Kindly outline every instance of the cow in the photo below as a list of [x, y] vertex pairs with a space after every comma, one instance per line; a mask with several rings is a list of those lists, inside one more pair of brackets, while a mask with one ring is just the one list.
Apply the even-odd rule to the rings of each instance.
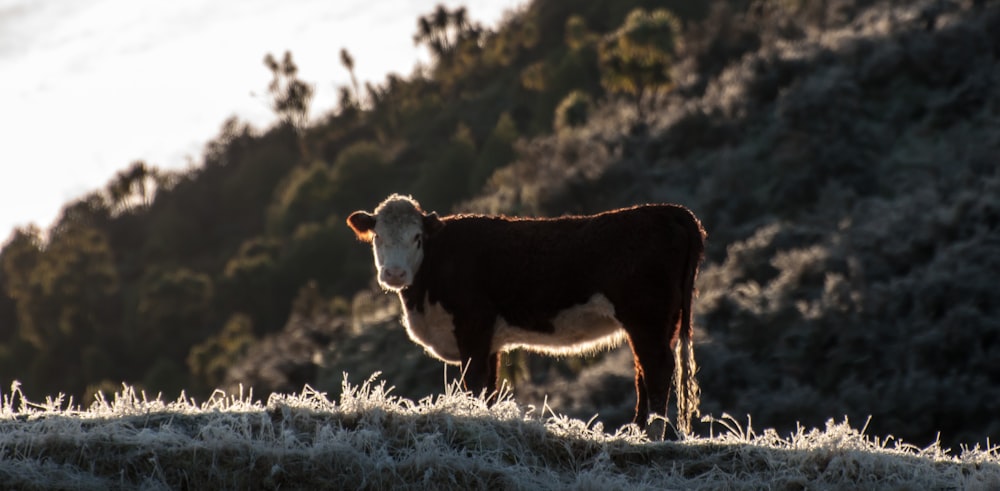
[[393, 193], [372, 212], [354, 211], [346, 221], [359, 240], [372, 244], [378, 282], [384, 290], [397, 292], [403, 308], [402, 321], [410, 338], [442, 362], [464, 366], [464, 388], [478, 395], [497, 393], [500, 353], [517, 348], [555, 355], [582, 354], [628, 342], [634, 358], [636, 402], [633, 423], [645, 429], [651, 412], [665, 421], [672, 382], [677, 396], [677, 431], [689, 434], [691, 417], [698, 412], [699, 396], [692, 342], [692, 302], [695, 279], [704, 254], [705, 230], [693, 213], [683, 206], [671, 204], [648, 204], [591, 215], [550, 218], [520, 218], [466, 214], [441, 217], [435, 212], [424, 212], [415, 199]]

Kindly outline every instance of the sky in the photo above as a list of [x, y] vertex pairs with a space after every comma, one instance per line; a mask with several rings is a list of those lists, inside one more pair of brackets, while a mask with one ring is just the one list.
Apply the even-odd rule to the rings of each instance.
[[63, 205], [103, 186], [119, 171], [138, 159], [161, 169], [181, 169], [199, 164], [202, 146], [216, 135], [225, 119], [234, 115], [262, 129], [274, 123], [276, 117], [268, 107], [266, 93], [271, 74], [261, 61], [268, 52], [278, 57], [290, 50], [299, 69], [299, 78], [314, 85], [313, 118], [334, 109], [338, 87], [350, 84], [349, 75], [340, 63], [339, 51], [345, 47], [353, 56], [359, 82], [381, 83], [389, 72], [409, 76], [418, 62], [428, 60], [426, 50], [413, 44], [417, 18], [442, 3], [451, 8], [465, 4], [471, 19], [493, 27], [508, 10], [519, 7], [525, 0], [213, 0], [0, 0], [0, 243], [5, 242], [13, 228], [33, 223], [44, 230], [56, 220]]

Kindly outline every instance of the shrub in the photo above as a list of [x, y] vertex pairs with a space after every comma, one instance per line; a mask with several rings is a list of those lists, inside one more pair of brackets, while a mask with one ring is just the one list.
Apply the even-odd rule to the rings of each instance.
[[587, 122], [593, 107], [593, 103], [590, 97], [585, 93], [581, 91], [573, 91], [563, 99], [557, 108], [554, 121], [554, 128], [557, 133], [561, 133], [585, 125]]

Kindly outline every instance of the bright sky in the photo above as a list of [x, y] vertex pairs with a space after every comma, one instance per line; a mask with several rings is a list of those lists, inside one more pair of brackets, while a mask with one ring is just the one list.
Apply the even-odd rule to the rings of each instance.
[[349, 84], [349, 76], [338, 61], [341, 47], [353, 55], [360, 80], [381, 83], [388, 72], [409, 75], [419, 59], [427, 60], [426, 52], [412, 43], [417, 18], [443, 3], [451, 8], [466, 4], [470, 18], [491, 26], [525, 0], [295, 0], [159, 0], [0, 0], [0, 245], [14, 227], [34, 223], [45, 229], [55, 220], [64, 203], [104, 186], [118, 171], [138, 159], [164, 169], [184, 168], [199, 161], [203, 144], [216, 135], [224, 120], [232, 114], [263, 128], [275, 121], [264, 96], [271, 75], [261, 61], [268, 51], [279, 57], [287, 50], [292, 51], [301, 79], [315, 85], [314, 116], [334, 108], [338, 86]]

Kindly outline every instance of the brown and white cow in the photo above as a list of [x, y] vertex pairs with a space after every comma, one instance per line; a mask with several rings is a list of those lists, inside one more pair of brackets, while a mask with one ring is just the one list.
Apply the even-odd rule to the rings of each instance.
[[637, 400], [634, 422], [644, 428], [650, 412], [665, 417], [673, 378], [678, 400], [677, 429], [684, 434], [690, 432], [690, 417], [698, 411], [699, 398], [692, 344], [692, 301], [695, 278], [703, 256], [705, 232], [695, 215], [683, 206], [667, 204], [643, 205], [586, 216], [573, 216], [550, 219], [471, 215], [440, 216], [424, 212], [413, 198], [393, 194], [372, 212], [356, 211], [346, 220], [361, 241], [372, 242], [379, 283], [383, 288], [397, 292], [404, 308], [403, 322], [411, 339], [443, 362], [466, 366], [465, 387], [475, 393], [497, 391], [499, 353], [515, 348], [559, 355], [588, 352], [628, 340], [634, 356]]

